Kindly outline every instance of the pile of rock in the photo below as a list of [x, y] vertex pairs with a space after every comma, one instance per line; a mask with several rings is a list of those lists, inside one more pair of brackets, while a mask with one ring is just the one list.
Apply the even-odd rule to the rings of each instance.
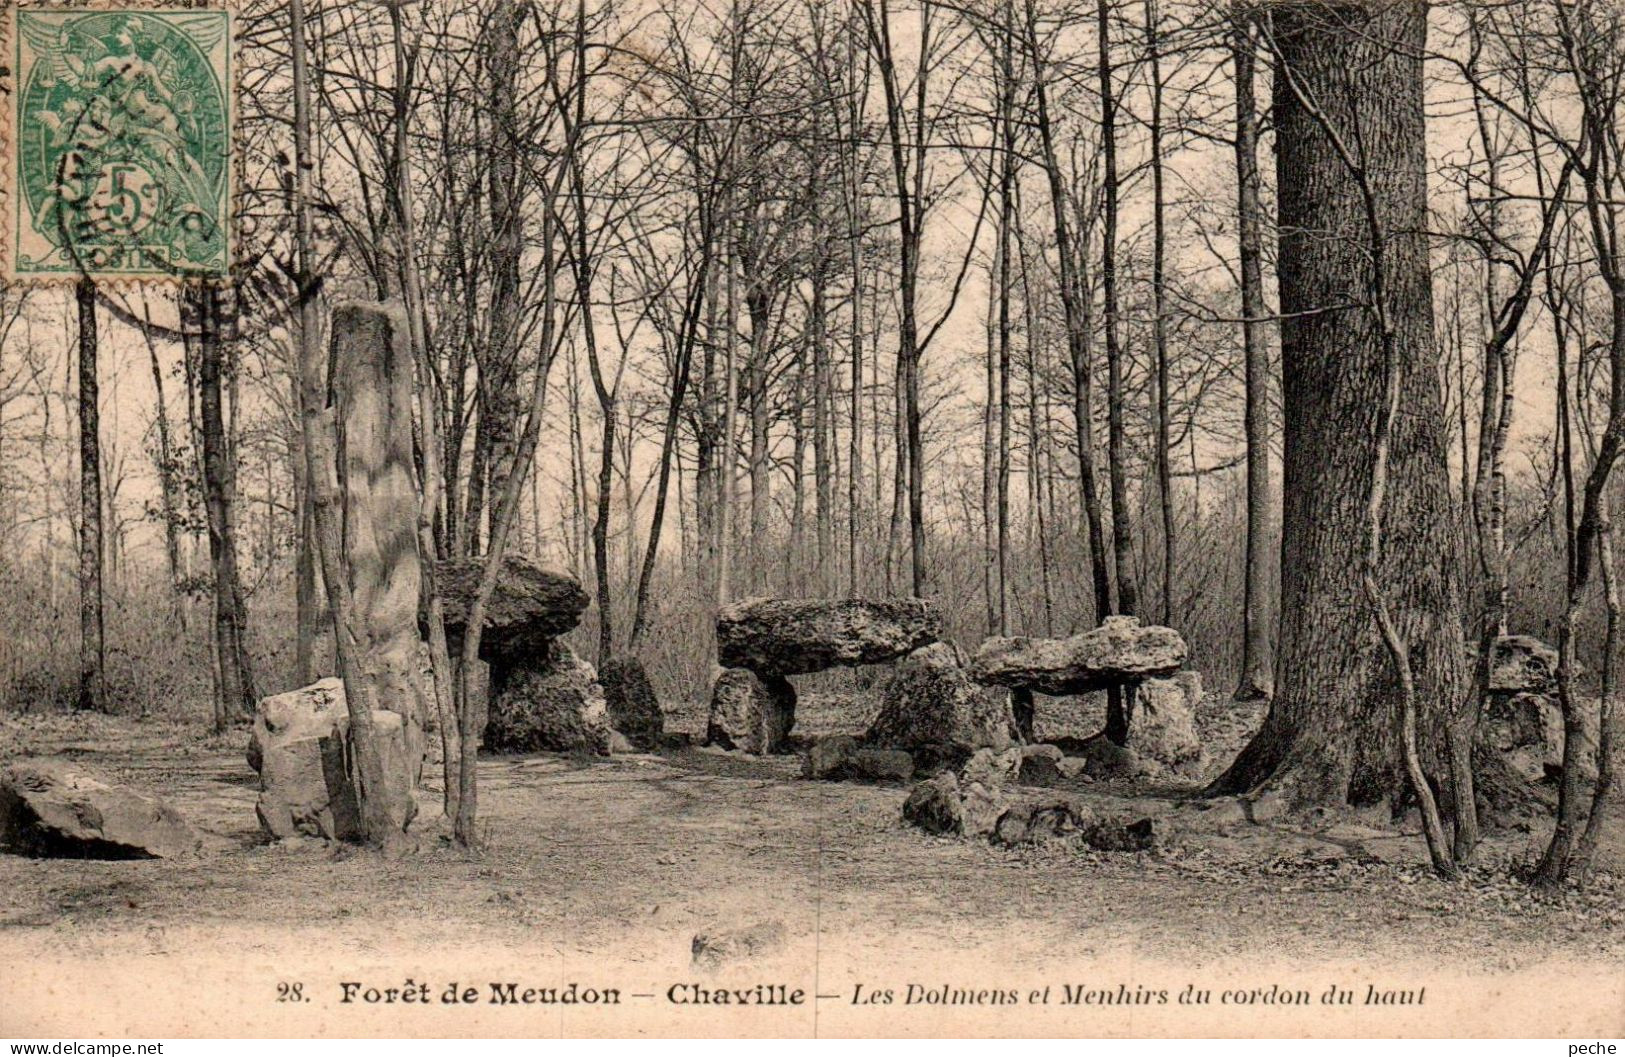
[[[1558, 695], [1557, 673], [1559, 658], [1556, 650], [1530, 635], [1501, 636], [1491, 647], [1487, 710], [1479, 735], [1485, 744], [1504, 755], [1515, 771], [1534, 782], [1560, 773], [1563, 758], [1564, 726]], [[1599, 703], [1594, 699], [1577, 700], [1583, 727], [1579, 757], [1582, 774], [1589, 778], [1595, 775]]]
[[1037, 792], [1019, 786], [1028, 750], [1013, 748], [998, 752], [988, 749], [977, 750], [959, 771], [945, 770], [916, 786], [902, 807], [904, 820], [931, 834], [982, 837], [1000, 845], [1013, 846], [1076, 835], [1097, 850], [1120, 851], [1145, 850], [1154, 846], [1155, 832], [1150, 818], [1127, 823], [1115, 818], [1100, 818], [1076, 796], [1052, 790]]
[[[589, 600], [578, 581], [567, 573], [540, 568], [519, 557], [506, 557], [484, 616], [479, 657], [489, 665], [488, 718], [483, 744], [489, 751], [510, 753], [540, 751], [608, 753], [614, 749], [648, 749], [654, 746], [663, 731], [664, 715], [641, 664], [632, 657], [611, 658], [602, 678], [592, 665], [576, 656], [560, 638], [577, 626]], [[479, 559], [451, 559], [437, 564], [437, 581], [442, 595], [448, 647], [454, 657], [460, 652], [482, 565]]]
[[780, 752], [794, 724], [796, 693], [788, 677], [838, 667], [874, 664], [892, 660], [939, 641], [940, 621], [933, 605], [918, 599], [862, 600], [819, 600], [749, 599], [724, 607], [717, 619], [718, 656], [722, 669], [715, 678], [706, 735], [708, 744], [760, 754]]
[[44, 857], [112, 859], [174, 858], [197, 852], [201, 842], [198, 834], [171, 805], [157, 797], [147, 795], [91, 773], [72, 761], [49, 758], [17, 760], [0, 771], [0, 845], [16, 853]]

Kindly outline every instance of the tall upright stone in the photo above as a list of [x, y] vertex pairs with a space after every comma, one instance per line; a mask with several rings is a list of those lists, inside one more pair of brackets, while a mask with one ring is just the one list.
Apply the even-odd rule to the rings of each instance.
[[432, 700], [421, 674], [418, 615], [422, 579], [417, 528], [419, 498], [413, 456], [413, 362], [404, 310], [396, 303], [345, 302], [334, 309], [331, 326], [338, 482], [344, 510], [342, 544], [362, 647], [368, 654], [376, 708], [401, 715], [410, 783], [415, 784], [422, 768], [423, 726]]

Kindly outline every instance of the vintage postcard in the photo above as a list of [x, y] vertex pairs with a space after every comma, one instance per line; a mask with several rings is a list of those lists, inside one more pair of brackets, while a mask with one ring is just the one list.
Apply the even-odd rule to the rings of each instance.
[[16, 1053], [162, 1053], [186, 1040], [684, 1037], [1565, 1040], [1569, 1057], [1614, 1055], [1625, 1030], [1625, 816], [1619, 772], [1624, 619], [1614, 538], [1625, 452], [1625, 12], [1569, 0], [717, 0], [243, 0], [239, 3], [11, 2], [0, 5], [0, 256], [0, 1034]]

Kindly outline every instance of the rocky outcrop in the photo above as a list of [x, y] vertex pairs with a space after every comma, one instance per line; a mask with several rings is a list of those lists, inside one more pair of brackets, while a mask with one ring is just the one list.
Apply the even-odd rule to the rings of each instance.
[[1168, 627], [1141, 625], [1135, 617], [1112, 616], [1098, 628], [1064, 639], [994, 637], [983, 642], [971, 660], [970, 675], [977, 682], [1052, 695], [1080, 694], [1173, 674], [1186, 662], [1187, 646], [1178, 632]]
[[521, 667], [493, 668], [488, 719], [483, 744], [487, 750], [498, 753], [555, 752], [584, 752], [608, 756], [611, 750], [612, 730], [604, 692], [593, 666], [575, 655], [566, 644], [552, 639], [540, 664], [533, 661]]
[[716, 679], [713, 689], [707, 727], [706, 743], [759, 755], [783, 751], [785, 739], [794, 723], [796, 698], [794, 687], [781, 675], [760, 675], [747, 668], [725, 668]]
[[[578, 581], [567, 573], [541, 568], [519, 557], [506, 555], [484, 617], [479, 657], [498, 668], [507, 663], [522, 663], [529, 657], [544, 657], [551, 641], [575, 628], [588, 604], [588, 597]], [[448, 648], [454, 659], [460, 653], [469, 610], [477, 590], [484, 563], [481, 558], [445, 559], [436, 563], [436, 584], [441, 594]]]
[[882, 694], [882, 708], [863, 738], [870, 745], [909, 750], [927, 747], [951, 747], [968, 753], [980, 748], [1004, 749], [1010, 745], [1013, 723], [1008, 692], [975, 684], [966, 674], [963, 655], [952, 643], [938, 642], [913, 651], [898, 666]]
[[[264, 833], [279, 840], [299, 835], [354, 841], [361, 834], [359, 808], [347, 769], [349, 717], [343, 681], [331, 677], [297, 690], [264, 698], [258, 701], [247, 754], [250, 764], [260, 772], [261, 790], [255, 809]], [[417, 812], [412, 793], [422, 766], [421, 757], [410, 750], [402, 715], [375, 709], [372, 719], [386, 782], [384, 797], [391, 817], [403, 830]]]
[[1202, 694], [1200, 674], [1195, 672], [1181, 672], [1170, 678], [1146, 679], [1137, 688], [1127, 745], [1137, 756], [1143, 768], [1154, 776], [1166, 774], [1193, 777], [1201, 773], [1207, 761], [1195, 724], [1196, 709]]
[[784, 676], [815, 672], [833, 667], [874, 664], [898, 658], [940, 639], [940, 620], [933, 604], [917, 599], [862, 600], [858, 599], [749, 599], [726, 606], [717, 618], [718, 659], [725, 668], [748, 668], [760, 674]]
[[641, 661], [630, 655], [613, 656], [602, 664], [598, 680], [603, 687], [610, 725], [624, 737], [631, 749], [646, 752], [656, 747], [664, 732], [664, 716], [657, 696]]
[[[1564, 725], [1560, 705], [1550, 697], [1535, 692], [1491, 696], [1479, 732], [1480, 743], [1502, 754], [1512, 769], [1529, 781], [1537, 782], [1560, 775], [1564, 751]], [[1576, 702], [1581, 721], [1581, 731], [1577, 754], [1581, 776], [1589, 781], [1595, 777], [1600, 701], [1581, 697]]]
[[69, 760], [44, 758], [19, 760], [0, 770], [0, 843], [16, 853], [46, 857], [113, 859], [171, 858], [195, 853], [200, 845], [199, 836], [174, 808], [163, 800], [95, 776]]

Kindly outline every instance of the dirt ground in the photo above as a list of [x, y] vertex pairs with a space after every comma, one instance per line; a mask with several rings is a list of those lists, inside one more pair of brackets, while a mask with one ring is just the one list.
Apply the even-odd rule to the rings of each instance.
[[[1201, 803], [1183, 789], [1081, 787], [1098, 813], [1156, 818], [1167, 847], [1154, 853], [1102, 854], [1063, 844], [1010, 852], [976, 841], [927, 837], [900, 821], [906, 787], [806, 781], [794, 756], [761, 760], [694, 748], [612, 758], [508, 757], [481, 761], [482, 852], [462, 853], [446, 841], [434, 768], [420, 796], [419, 852], [397, 861], [316, 841], [266, 845], [254, 819], [257, 778], [243, 759], [244, 732], [215, 737], [199, 728], [90, 715], [0, 716], [0, 758], [57, 753], [166, 796], [207, 836], [205, 854], [187, 861], [52, 861], [0, 856], [0, 1036], [114, 1029], [121, 1036], [272, 1033], [597, 1034], [660, 1030], [680, 1034], [1013, 1034], [1262, 1033], [1445, 1034], [1523, 1028], [1625, 1034], [1625, 909], [1617, 876], [1625, 859], [1625, 828], [1615, 819], [1593, 885], [1555, 897], [1537, 895], [1509, 875], [1539, 852], [1546, 826], [1493, 833], [1467, 880], [1445, 884], [1423, 870], [1421, 839], [1411, 830], [1346, 819], [1321, 833], [1249, 823], [1233, 802]], [[601, 981], [637, 997], [617, 1011], [558, 1005], [527, 1011], [342, 1003], [342, 983], [496, 982], [520, 973], [541, 983]], [[685, 980], [744, 986], [781, 980], [826, 997], [787, 1009], [674, 1004], [666, 989]], [[689, 961], [696, 933], [782, 922], [784, 943], [705, 974]], [[1258, 710], [1210, 700], [1199, 718], [1218, 767], [1259, 720]], [[864, 725], [849, 697], [807, 695], [798, 728], [811, 736]], [[1288, 1009], [1258, 997], [1266, 986], [1337, 987], [1358, 992], [1355, 1008]], [[1188, 984], [1253, 991], [1256, 1003], [1186, 1008], [1173, 997]], [[1126, 988], [1106, 1004], [1037, 1002], [1038, 989], [1066, 984]], [[1406, 989], [1434, 987], [1423, 1009], [1370, 1007], [1366, 987]], [[936, 988], [1016, 994], [1024, 1008], [929, 1001]], [[1040, 735], [1093, 722], [1051, 710], [1040, 714]], [[277, 985], [302, 985], [292, 1004]], [[860, 1001], [888, 990], [892, 1003]]]

